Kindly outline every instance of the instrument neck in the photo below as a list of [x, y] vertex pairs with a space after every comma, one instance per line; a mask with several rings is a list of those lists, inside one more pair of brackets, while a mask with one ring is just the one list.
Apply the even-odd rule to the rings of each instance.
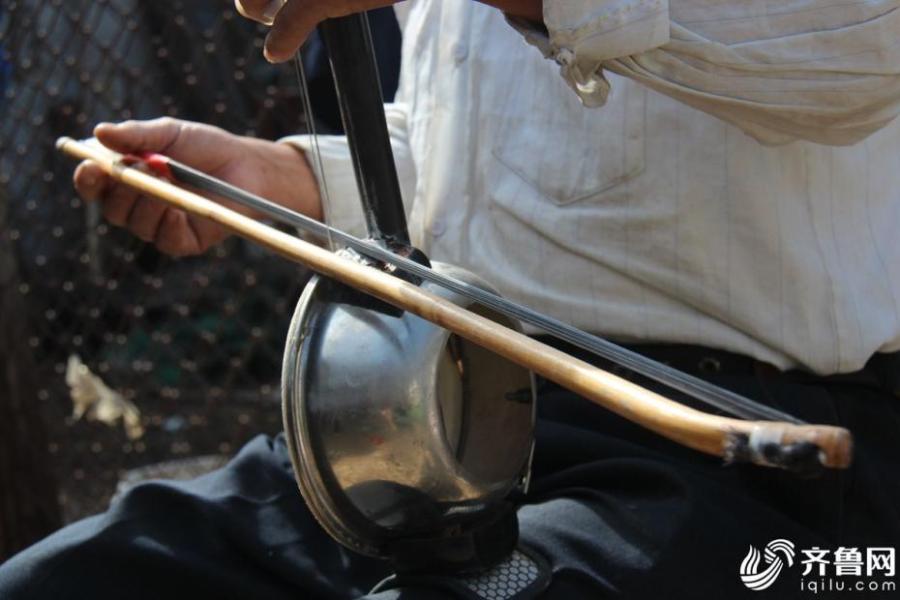
[[328, 53], [337, 91], [343, 123], [349, 144], [369, 236], [393, 246], [411, 246], [400, 187], [385, 116], [379, 76], [367, 15], [360, 13], [350, 16], [327, 20], [319, 26], [319, 31]]

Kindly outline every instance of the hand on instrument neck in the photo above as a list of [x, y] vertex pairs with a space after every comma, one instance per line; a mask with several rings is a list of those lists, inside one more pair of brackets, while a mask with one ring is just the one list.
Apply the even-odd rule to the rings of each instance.
[[[294, 56], [316, 26], [325, 19], [345, 16], [368, 10], [390, 6], [399, 0], [235, 0], [237, 10], [247, 18], [272, 26], [272, 30], [267, 38], [264, 51], [266, 58], [272, 62], [284, 62]], [[543, 21], [543, 0], [478, 0], [483, 3], [493, 6], [512, 16], [539, 22]]]
[[[94, 130], [98, 140], [110, 149], [123, 154], [157, 152], [247, 190], [315, 218], [322, 217], [315, 179], [301, 154], [285, 145], [234, 135], [217, 128], [201, 124], [165, 118], [151, 121], [131, 121], [119, 124], [101, 124]], [[93, 163], [86, 161], [76, 171], [74, 181], [79, 194], [88, 201], [101, 201], [106, 218], [114, 225], [126, 228], [144, 241], [152, 242], [164, 253], [180, 256], [201, 253], [229, 236], [222, 227], [140, 195], [131, 189], [115, 183]], [[227, 204], [223, 199], [212, 198]]]

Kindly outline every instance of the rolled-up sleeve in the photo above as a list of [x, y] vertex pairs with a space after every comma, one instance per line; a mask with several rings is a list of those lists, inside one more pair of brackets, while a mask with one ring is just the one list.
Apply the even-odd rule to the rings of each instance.
[[800, 139], [835, 145], [853, 144], [890, 122], [900, 110], [900, 0], [852, 1], [838, 4], [807, 0], [777, 3], [736, 0], [656, 0], [624, 2], [597, 0], [545, 0], [545, 30], [514, 22], [527, 39], [560, 64], [564, 77], [587, 106], [603, 105], [609, 88], [603, 76], [604, 70], [634, 79], [653, 89], [734, 124], [763, 143], [778, 144]]
[[[307, 134], [284, 138], [281, 142], [289, 144], [304, 152], [320, 184], [326, 223], [354, 235], [365, 237], [366, 231], [360, 197], [349, 147], [346, 136], [318, 136], [317, 141]], [[401, 104], [387, 104], [385, 110], [392, 147], [399, 178], [404, 205], [408, 215], [414, 198], [416, 183], [416, 172], [408, 140], [406, 107]], [[321, 161], [315, 155], [316, 141]]]
[[602, 70], [605, 61], [648, 51], [664, 44], [669, 40], [670, 23], [667, 0], [620, 0], [598, 1], [574, 0], [544, 0], [544, 28], [524, 20], [510, 19], [511, 24], [521, 32], [531, 44], [539, 48], [545, 57], [553, 59], [560, 65], [563, 76], [587, 106], [601, 106], [605, 103], [610, 89]]

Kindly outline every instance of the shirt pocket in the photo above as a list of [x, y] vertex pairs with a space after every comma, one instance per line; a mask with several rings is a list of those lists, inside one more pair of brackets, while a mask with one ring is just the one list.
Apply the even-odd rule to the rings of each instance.
[[[539, 72], [517, 74], [511, 82], [509, 101], [505, 103], [505, 112], [500, 115], [492, 150], [493, 157], [553, 203], [562, 206], [578, 203], [607, 192], [642, 173], [645, 167], [646, 90], [635, 83], [619, 78], [612, 81], [612, 88], [607, 104], [598, 108], [585, 108], [570, 88], [563, 82], [552, 63], [546, 61]], [[553, 77], [548, 80], [547, 67]]]

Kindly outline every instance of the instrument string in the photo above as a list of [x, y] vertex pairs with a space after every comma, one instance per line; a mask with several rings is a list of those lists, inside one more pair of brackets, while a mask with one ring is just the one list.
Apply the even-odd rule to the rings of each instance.
[[397, 254], [371, 241], [361, 239], [330, 226], [331, 202], [309, 89], [302, 48], [294, 57], [295, 71], [301, 95], [301, 107], [307, 126], [313, 162], [325, 223], [320, 222], [183, 165], [177, 165], [180, 175], [194, 184], [227, 197], [238, 203], [255, 209], [276, 221], [293, 227], [316, 238], [333, 252], [342, 247], [348, 247], [371, 259], [390, 265], [408, 274], [455, 292], [484, 307], [489, 308], [507, 317], [529, 325], [553, 337], [687, 395], [723, 412], [745, 419], [759, 419], [804, 424], [797, 418], [654, 360], [593, 334], [477, 287], [436, 272], [425, 266]]
[[478, 304], [517, 321], [528, 324], [543, 332], [680, 392], [731, 415], [747, 419], [757, 419], [804, 424], [796, 417], [760, 403], [654, 360], [595, 335], [480, 288], [434, 271], [428, 267], [395, 253], [371, 240], [364, 240], [205, 174], [185, 165], [170, 161], [170, 166], [177, 179], [227, 198], [237, 203], [255, 210], [280, 223], [291, 226], [320, 240], [350, 248], [362, 255], [398, 269], [422, 280], [429, 281], [463, 296]]
[[[331, 222], [331, 202], [317, 130], [309, 89], [308, 79], [303, 61], [303, 48], [301, 48], [294, 57], [295, 70], [301, 95], [302, 109], [307, 128], [307, 133], [310, 139], [314, 163], [313, 170], [317, 173], [316, 177], [324, 222]], [[337, 251], [330, 227], [323, 241], [331, 252]]]

